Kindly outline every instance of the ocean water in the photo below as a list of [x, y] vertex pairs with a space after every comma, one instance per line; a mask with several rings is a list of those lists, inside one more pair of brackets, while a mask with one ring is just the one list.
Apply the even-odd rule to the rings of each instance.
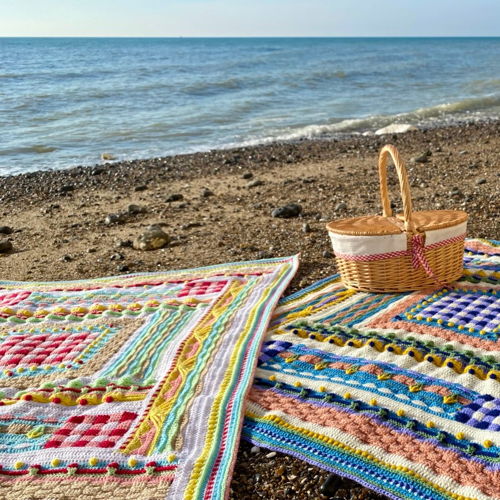
[[144, 158], [284, 140], [327, 137], [348, 133], [363, 133], [396, 122], [429, 126], [464, 119], [472, 120], [500, 117], [500, 38], [340, 39], [331, 38], [185, 39], [0, 38], [0, 175], [99, 163], [102, 152], [110, 153], [117, 159]]

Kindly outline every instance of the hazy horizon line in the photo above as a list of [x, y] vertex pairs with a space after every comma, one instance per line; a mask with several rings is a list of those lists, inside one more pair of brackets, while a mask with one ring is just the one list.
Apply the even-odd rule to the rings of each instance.
[[51, 38], [56, 39], [81, 38], [90, 39], [114, 39], [118, 38], [131, 39], [226, 39], [267, 39], [271, 38], [278, 39], [294, 39], [298, 38], [311, 39], [385, 39], [389, 38], [394, 39], [418, 39], [441, 38], [445, 39], [456, 38], [500, 38], [500, 35], [422, 35], [400, 36], [391, 35], [383, 36], [356, 35], [348, 36], [314, 35], [295, 35], [283, 36], [277, 35], [255, 36], [185, 36], [181, 35], [173, 36], [133, 36], [117, 35], [113, 36], [105, 35], [101, 36], [79, 35], [63, 35], [65, 36], [53, 35], [38, 36], [28, 35], [0, 35], [0, 39], [10, 39], [23, 38], [42, 39]]

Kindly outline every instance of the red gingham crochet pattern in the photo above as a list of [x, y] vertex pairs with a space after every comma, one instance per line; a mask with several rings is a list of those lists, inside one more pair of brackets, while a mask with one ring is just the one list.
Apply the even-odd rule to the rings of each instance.
[[116, 439], [124, 435], [131, 426], [133, 420], [138, 416], [135, 412], [125, 412], [108, 415], [78, 415], [70, 417], [61, 428], [54, 432], [51, 438], [43, 447], [48, 448], [85, 447], [93, 447], [110, 448], [116, 445]]
[[227, 280], [223, 280], [219, 281], [193, 281], [186, 283], [182, 290], [177, 294], [177, 297], [183, 297], [190, 296], [203, 295], [215, 293], [219, 293], [224, 287], [227, 283]]
[[0, 343], [0, 366], [16, 366], [22, 363], [27, 365], [32, 364], [40, 365], [45, 364], [51, 365], [69, 362], [75, 359], [90, 342], [100, 335], [95, 332], [81, 332], [69, 333], [52, 333], [33, 335], [13, 335], [6, 337], [4, 341]]

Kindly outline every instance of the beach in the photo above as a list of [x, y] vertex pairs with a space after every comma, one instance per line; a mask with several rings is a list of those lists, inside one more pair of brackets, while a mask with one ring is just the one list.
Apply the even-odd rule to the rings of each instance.
[[[407, 164], [415, 210], [434, 209], [459, 209], [469, 212], [468, 237], [498, 238], [500, 207], [500, 121], [463, 122], [450, 126], [425, 129], [390, 135], [353, 135], [343, 139], [307, 140], [168, 157], [110, 163], [52, 171], [33, 172], [0, 178], [0, 239], [13, 249], [0, 254], [0, 274], [3, 279], [18, 281], [45, 281], [80, 279], [137, 272], [189, 268], [228, 262], [301, 254], [301, 266], [288, 291], [295, 291], [336, 272], [325, 224], [332, 219], [380, 212], [377, 170], [377, 153], [386, 142], [396, 145]], [[233, 479], [231, 499], [319, 498], [319, 487], [328, 474], [293, 458], [254, 449], [248, 444], [241, 445]], [[169, 242], [162, 248], [151, 251], [136, 250], [133, 241], [151, 225], [167, 234]], [[273, 210], [291, 203], [300, 205], [300, 213], [289, 218], [271, 217]], [[350, 495], [338, 498], [381, 498], [351, 483], [344, 483]], [[392, 169], [389, 182], [396, 210], [401, 207], [397, 177]]]

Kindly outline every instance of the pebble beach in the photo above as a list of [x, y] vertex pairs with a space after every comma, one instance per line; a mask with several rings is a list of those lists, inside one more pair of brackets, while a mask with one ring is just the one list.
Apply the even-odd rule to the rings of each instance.
[[[469, 213], [468, 236], [498, 239], [500, 226], [500, 121], [460, 122], [450, 126], [413, 130], [399, 134], [346, 136], [342, 139], [306, 140], [174, 156], [77, 167], [64, 170], [31, 172], [19, 175], [0, 177], [0, 275], [3, 279], [17, 281], [46, 281], [79, 279], [139, 272], [196, 267], [226, 262], [301, 254], [301, 266], [288, 291], [293, 292], [336, 272], [334, 260], [325, 226], [329, 220], [381, 212], [378, 190], [377, 163], [378, 152], [385, 143], [395, 144], [407, 164], [415, 210], [434, 209], [461, 209]], [[311, 499], [328, 498], [319, 491], [329, 473], [290, 457], [241, 443], [229, 498], [236, 500], [256, 499]], [[331, 484], [332, 497], [340, 499], [384, 498], [349, 481], [339, 480]], [[389, 182], [395, 209], [402, 209], [395, 171], [390, 171]]]

